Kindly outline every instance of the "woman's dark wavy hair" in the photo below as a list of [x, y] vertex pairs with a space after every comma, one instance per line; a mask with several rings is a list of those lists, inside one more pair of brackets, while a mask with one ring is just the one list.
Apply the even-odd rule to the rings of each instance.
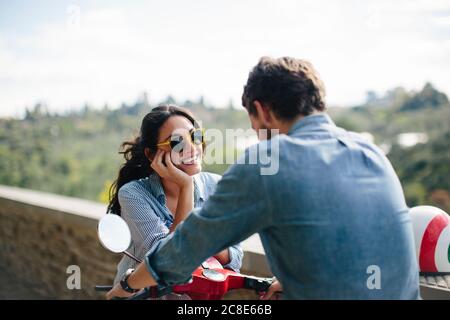
[[145, 149], [148, 148], [151, 154], [157, 151], [156, 143], [158, 143], [159, 135], [159, 130], [164, 123], [172, 116], [182, 116], [186, 118], [192, 123], [194, 127], [198, 128], [199, 126], [197, 122], [189, 111], [175, 105], [162, 105], [152, 109], [143, 119], [140, 130], [140, 134], [132, 141], [126, 141], [122, 143], [119, 153], [123, 155], [125, 161], [119, 170], [118, 176], [109, 189], [109, 204], [107, 210], [110, 213], [121, 215], [121, 209], [118, 197], [119, 190], [122, 186], [131, 181], [147, 177], [153, 172], [149, 160], [145, 154]]

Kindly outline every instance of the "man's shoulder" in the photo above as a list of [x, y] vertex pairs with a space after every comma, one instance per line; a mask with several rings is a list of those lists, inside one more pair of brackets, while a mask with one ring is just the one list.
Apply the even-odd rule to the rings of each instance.
[[366, 135], [363, 133], [359, 133], [351, 131], [347, 131], [348, 136], [356, 143], [362, 148], [367, 149], [369, 149], [374, 152], [383, 156], [385, 155], [385, 152], [378, 146], [374, 143], [370, 136]]
[[277, 169], [279, 167], [280, 157], [280, 142], [279, 144], [280, 137], [275, 136], [268, 140], [264, 140], [245, 149], [243, 153], [238, 157], [235, 163], [228, 168], [224, 175], [230, 174], [242, 176], [242, 178], [259, 180], [259, 176], [272, 175], [276, 174], [271, 169], [274, 164]]

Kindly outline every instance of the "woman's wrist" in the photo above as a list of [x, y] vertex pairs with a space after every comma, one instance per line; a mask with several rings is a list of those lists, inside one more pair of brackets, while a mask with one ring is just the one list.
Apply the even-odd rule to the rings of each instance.
[[222, 265], [226, 265], [230, 263], [231, 261], [231, 255], [229, 249], [230, 248], [227, 248], [218, 253], [214, 256]]
[[174, 221], [171, 227], [169, 228], [170, 232], [173, 232], [178, 224], [185, 219], [190, 212], [194, 207], [194, 188], [193, 183], [187, 184], [183, 187], [180, 187], [180, 193], [179, 191], [178, 201]]
[[187, 177], [184, 177], [178, 184], [180, 188], [180, 192], [185, 191], [193, 190], [193, 177], [187, 175]]
[[191, 184], [187, 184], [184, 186], [180, 188], [176, 213], [177, 215], [180, 214], [188, 213], [193, 209], [194, 203], [194, 187], [192, 182]]

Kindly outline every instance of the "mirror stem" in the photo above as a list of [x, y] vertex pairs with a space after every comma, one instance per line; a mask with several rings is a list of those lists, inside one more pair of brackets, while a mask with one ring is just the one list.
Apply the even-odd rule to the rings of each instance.
[[126, 251], [124, 251], [123, 254], [124, 254], [137, 262], [140, 263], [143, 261], [141, 260], [135, 256], [130, 253]]

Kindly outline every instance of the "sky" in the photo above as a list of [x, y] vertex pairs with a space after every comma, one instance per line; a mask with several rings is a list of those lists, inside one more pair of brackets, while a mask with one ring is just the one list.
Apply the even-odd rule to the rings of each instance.
[[0, 0], [0, 117], [23, 117], [25, 108], [34, 106], [37, 102], [45, 103], [50, 111], [61, 112], [78, 108], [86, 104], [100, 108], [107, 104], [111, 107], [134, 102], [146, 91], [153, 105], [170, 94], [180, 101], [187, 99], [195, 100], [203, 95], [208, 103], [219, 107], [228, 105], [231, 100], [235, 106], [240, 106], [240, 97], [249, 72], [262, 56], [291, 56], [309, 60], [321, 74], [327, 89], [328, 105], [347, 106], [363, 102], [367, 91], [372, 90], [381, 93], [398, 85], [410, 90], [419, 90], [429, 80], [440, 90], [450, 94], [450, 1], [394, 0], [288, 0], [266, 1], [261, 0], [131, 1], [105, 0], [83, 1], [50, 0], [32, 1], [12, 1]]

